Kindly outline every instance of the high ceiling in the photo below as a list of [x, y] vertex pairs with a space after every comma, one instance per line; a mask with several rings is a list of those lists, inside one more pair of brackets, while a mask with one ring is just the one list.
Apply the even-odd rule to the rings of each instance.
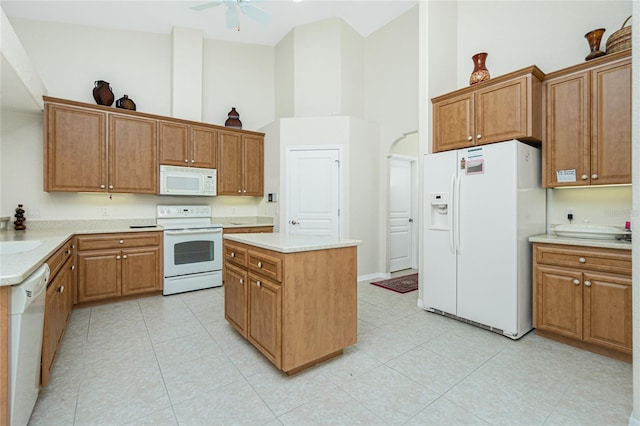
[[[191, 9], [211, 0], [195, 1], [190, 0], [176, 1], [120, 1], [116, 0], [90, 1], [68, 1], [46, 0], [42, 1], [20, 0], [2, 0], [1, 5], [9, 19], [17, 18], [158, 33], [169, 34], [174, 26], [202, 30], [205, 38], [210, 39], [269, 45], [276, 45], [292, 28], [309, 23], [335, 17], [341, 18], [363, 36], [367, 36], [417, 4], [419, 0], [350, 0], [342, 1], [320, 0], [244, 0], [268, 13], [269, 21], [264, 24], [243, 13], [239, 13], [239, 30], [227, 28], [226, 13], [229, 6], [237, 6], [228, 0], [224, 3], [199, 11]], [[218, 0], [212, 3], [223, 3]]]

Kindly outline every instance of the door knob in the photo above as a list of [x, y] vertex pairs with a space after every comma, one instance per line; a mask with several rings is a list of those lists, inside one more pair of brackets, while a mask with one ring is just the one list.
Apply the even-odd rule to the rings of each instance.
[[291, 220], [290, 223], [290, 224], [294, 225], [298, 225], [296, 224], [300, 223], [295, 220]]
[[410, 218], [407, 220], [411, 223], [414, 221], [412, 220], [414, 219]]

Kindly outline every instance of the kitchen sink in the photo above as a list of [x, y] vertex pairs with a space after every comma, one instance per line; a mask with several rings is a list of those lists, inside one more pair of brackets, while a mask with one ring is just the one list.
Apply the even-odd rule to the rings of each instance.
[[34, 249], [38, 247], [43, 243], [39, 240], [30, 240], [28, 241], [0, 241], [0, 254], [14, 254], [28, 251]]
[[624, 231], [619, 228], [612, 226], [569, 224], [562, 225], [557, 225], [554, 229], [554, 233], [559, 236], [564, 237], [590, 239], [613, 240], [622, 238], [625, 234]]

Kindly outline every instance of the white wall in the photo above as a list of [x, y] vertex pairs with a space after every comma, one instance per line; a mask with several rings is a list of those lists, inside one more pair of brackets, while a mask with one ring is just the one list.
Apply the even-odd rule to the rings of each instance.
[[276, 45], [275, 50], [275, 117], [277, 118], [294, 116], [294, 45], [295, 31], [292, 31]]
[[347, 115], [364, 118], [364, 76], [365, 72], [364, 67], [364, 38], [359, 34], [345, 22], [341, 22], [341, 44], [340, 48], [341, 90], [341, 102], [340, 115]]

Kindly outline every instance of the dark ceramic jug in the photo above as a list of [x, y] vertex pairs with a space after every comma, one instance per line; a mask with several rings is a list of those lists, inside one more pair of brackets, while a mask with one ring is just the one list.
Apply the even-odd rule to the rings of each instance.
[[114, 100], [114, 95], [112, 91], [108, 82], [101, 80], [97, 80], [93, 89], [93, 96], [95, 100], [98, 105], [111, 106]]
[[231, 111], [228, 114], [228, 118], [225, 122], [225, 126], [235, 128], [242, 129], [242, 123], [239, 118], [239, 114], [236, 110], [234, 106]]
[[124, 96], [116, 101], [116, 108], [120, 108], [135, 111], [136, 109], [136, 104], [125, 94]]

